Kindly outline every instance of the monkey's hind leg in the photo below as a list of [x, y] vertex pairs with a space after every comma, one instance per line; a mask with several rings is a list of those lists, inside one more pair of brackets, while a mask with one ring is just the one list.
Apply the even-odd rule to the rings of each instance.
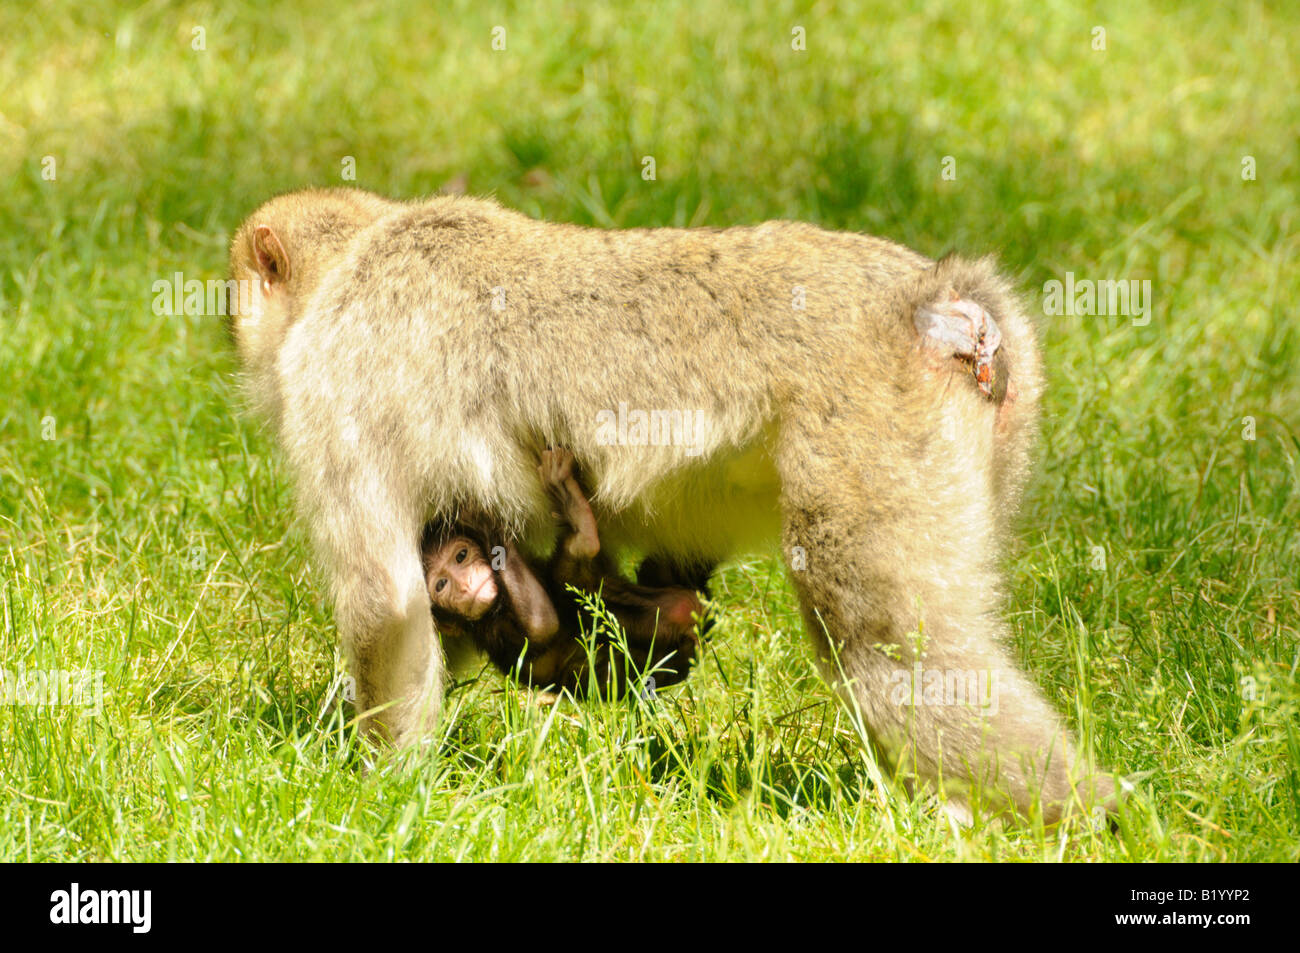
[[1006, 631], [998, 616], [1001, 589], [996, 566], [996, 518], [991, 472], [992, 426], [985, 426], [982, 438], [951, 420], [977, 410], [992, 416], [994, 409], [972, 391], [959, 391], [950, 407], [928, 394], [919, 395], [920, 406], [935, 408], [933, 417], [912, 419], [909, 425], [922, 437], [906, 449], [863, 442], [861, 423], [839, 418], [806, 437], [787, 431], [777, 457], [783, 485], [784, 551], [800, 546], [806, 558], [791, 573], [823, 674], [861, 718], [877, 749], [908, 783], [942, 789], [960, 802], [996, 812], [1009, 808], [1026, 817], [1037, 804], [1047, 822], [1057, 821], [1072, 804], [1090, 805], [1111, 795], [1110, 781], [1075, 765], [1074, 742], [1054, 710], [998, 644]]
[[948, 416], [972, 433], [984, 434], [992, 426], [991, 466], [1000, 535], [1010, 528], [1030, 468], [1032, 447], [1037, 433], [1038, 408], [1043, 386], [1041, 359], [1034, 328], [1014, 290], [1000, 274], [993, 259], [968, 260], [950, 255], [896, 288], [888, 306], [895, 313], [899, 327], [918, 342], [915, 363], [908, 362], [901, 378], [923, 405], [912, 413], [925, 414], [925, 408]]

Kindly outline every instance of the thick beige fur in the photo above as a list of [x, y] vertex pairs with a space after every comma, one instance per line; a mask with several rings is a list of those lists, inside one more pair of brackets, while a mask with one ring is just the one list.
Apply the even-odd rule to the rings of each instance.
[[[569, 447], [582, 467], [605, 544], [705, 565], [780, 541], [825, 675], [862, 717], [879, 750], [906, 778], [943, 786], [956, 798], [1059, 817], [1081, 782], [1084, 804], [1110, 796], [1110, 781], [1075, 762], [1074, 743], [1051, 707], [1001, 647], [999, 558], [1027, 471], [1042, 380], [1035, 334], [1013, 294], [989, 261], [929, 260], [889, 241], [786, 221], [726, 229], [605, 230], [539, 222], [489, 201], [451, 196], [404, 204], [355, 190], [303, 191], [271, 200], [251, 215], [233, 239], [232, 276], [258, 285], [250, 308], [233, 318], [250, 394], [271, 423], [293, 472], [304, 519], [332, 581], [339, 631], [354, 664], [361, 707], [388, 706], [374, 722], [402, 744], [424, 736], [439, 710], [443, 666], [421, 573], [420, 532], [430, 520], [480, 513], [529, 545], [551, 536], [550, 507], [537, 476], [536, 459], [546, 445]], [[965, 364], [921, 346], [912, 319], [917, 308], [955, 293], [983, 305], [1002, 331], [1010, 387], [1000, 403], [980, 394]], [[964, 705], [897, 703], [897, 683], [919, 661], [926, 670], [995, 671], [996, 713]], [[621, 408], [687, 411], [701, 422], [686, 445], [622, 446], [598, 426]], [[257, 265], [255, 229], [269, 226], [292, 262], [287, 282], [268, 281]]]

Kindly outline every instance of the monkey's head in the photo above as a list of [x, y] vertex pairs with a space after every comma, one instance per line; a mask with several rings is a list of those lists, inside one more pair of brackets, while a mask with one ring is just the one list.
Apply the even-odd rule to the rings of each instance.
[[227, 296], [229, 326], [245, 370], [252, 376], [255, 390], [267, 391], [265, 375], [273, 366], [287, 331], [300, 314], [324, 273], [337, 262], [355, 236], [387, 213], [402, 208], [401, 204], [358, 189], [314, 189], [294, 192], [271, 199], [249, 216], [235, 233], [230, 252], [230, 274], [237, 283], [236, 292]]
[[447, 538], [430, 551], [426, 551], [425, 562], [426, 583], [434, 609], [468, 621], [480, 620], [496, 603], [498, 588], [493, 571], [485, 556], [482, 546], [470, 537], [458, 534]]

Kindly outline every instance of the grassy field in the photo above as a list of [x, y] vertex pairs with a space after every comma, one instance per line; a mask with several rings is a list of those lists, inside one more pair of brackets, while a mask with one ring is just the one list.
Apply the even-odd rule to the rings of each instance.
[[[942, 4], [621, 4], [577, 14], [564, 4], [237, 2], [0, 7], [0, 541], [0, 668], [102, 671], [103, 710], [0, 705], [0, 859], [913, 860], [1300, 860], [1300, 473], [1300, 267], [1300, 14], [1281, 3], [1111, 3], [1086, 12], [1064, 3]], [[1041, 315], [1049, 378], [1041, 462], [1009, 561], [1014, 653], [1105, 762], [1140, 778], [1117, 834], [949, 826], [931, 802], [911, 802], [880, 777], [811, 665], [789, 583], [771, 555], [729, 566], [716, 580], [722, 622], [706, 661], [687, 684], [648, 701], [542, 709], [490, 672], [455, 686], [437, 749], [367, 771], [339, 700], [343, 671], [323, 587], [291, 514], [291, 494], [265, 433], [241, 415], [220, 318], [154, 314], [155, 280], [223, 277], [228, 233], [265, 196], [303, 184], [340, 184], [350, 156], [358, 185], [396, 196], [426, 195], [453, 181], [541, 218], [603, 225], [736, 224], [782, 216], [884, 235], [930, 254], [997, 252], [1038, 313], [1049, 279], [1150, 279], [1154, 305], [1146, 325], [1121, 316]]]

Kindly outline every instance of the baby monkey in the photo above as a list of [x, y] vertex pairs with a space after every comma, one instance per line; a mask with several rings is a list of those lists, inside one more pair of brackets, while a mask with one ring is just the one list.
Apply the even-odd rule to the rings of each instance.
[[[601, 553], [595, 516], [576, 476], [571, 452], [554, 448], [543, 452], [539, 472], [565, 526], [541, 582], [536, 569], [510, 545], [503, 546], [499, 569], [488, 561], [486, 540], [478, 530], [461, 525], [447, 535], [427, 534], [423, 544], [423, 564], [433, 613], [444, 635], [466, 634], [500, 671], [508, 674], [521, 666], [519, 678], [536, 686], [554, 686], [584, 698], [594, 689], [602, 697], [619, 697], [626, 691], [628, 667], [606, 631], [596, 630], [590, 657], [581, 637], [584, 629], [583, 604], [568, 585], [588, 595], [598, 595], [624, 632], [632, 668], [653, 678], [656, 687], [674, 684], [687, 676], [697, 648], [696, 624], [704, 618], [704, 606], [695, 590], [678, 586], [647, 587], [629, 583]], [[590, 641], [594, 627], [588, 614], [584, 624]]]

